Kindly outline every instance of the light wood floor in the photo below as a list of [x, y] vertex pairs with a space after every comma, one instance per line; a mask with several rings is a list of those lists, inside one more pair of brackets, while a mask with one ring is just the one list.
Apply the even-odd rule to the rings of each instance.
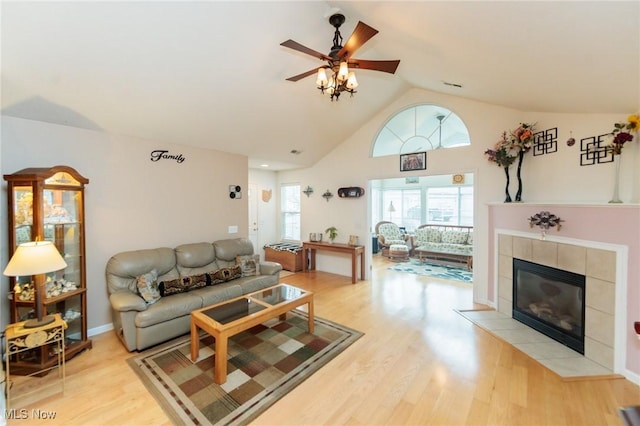
[[[626, 379], [599, 379], [564, 381], [527, 356], [465, 320], [454, 310], [479, 308], [472, 303], [471, 285], [416, 276], [387, 270], [387, 261], [375, 257], [373, 280], [351, 284], [350, 278], [321, 272], [314, 272], [286, 277], [283, 281], [315, 291], [315, 314], [365, 332], [365, 336], [262, 414], [253, 424], [260, 425], [577, 425], [621, 425], [617, 410], [619, 406], [640, 405], [640, 388]], [[93, 337], [93, 348], [68, 361], [66, 389], [64, 397], [53, 387], [49, 389], [50, 396], [25, 408], [56, 412], [56, 418], [45, 423], [51, 425], [169, 425], [170, 421], [124, 361], [130, 356], [112, 332]], [[29, 424], [23, 420], [8, 420], [8, 425]], [[54, 379], [47, 377], [39, 380], [41, 384]]]

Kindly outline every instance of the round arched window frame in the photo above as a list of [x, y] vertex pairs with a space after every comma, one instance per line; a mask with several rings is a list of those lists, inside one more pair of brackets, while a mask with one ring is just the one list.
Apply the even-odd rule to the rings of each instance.
[[391, 116], [382, 127], [375, 138], [372, 148], [372, 157], [377, 157], [427, 151], [437, 149], [451, 148], [470, 145], [470, 139], [468, 129], [460, 117], [452, 111], [439, 105], [421, 104], [408, 107]]

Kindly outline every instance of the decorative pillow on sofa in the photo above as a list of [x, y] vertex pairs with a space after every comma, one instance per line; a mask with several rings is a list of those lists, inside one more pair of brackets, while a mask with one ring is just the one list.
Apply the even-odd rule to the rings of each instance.
[[232, 280], [238, 278], [242, 277], [242, 270], [240, 265], [235, 265], [230, 267], [218, 269], [210, 273], [211, 279], [211, 285], [213, 285]]
[[141, 275], [136, 278], [136, 283], [138, 292], [148, 305], [155, 303], [161, 298], [161, 294], [158, 287], [157, 278], [157, 271], [154, 269], [148, 273]]
[[211, 285], [211, 278], [209, 274], [203, 273], [204, 274], [195, 275], [187, 277], [189, 279], [188, 290], [189, 291], [204, 287], [210, 285]]
[[164, 281], [160, 282], [158, 286], [160, 293], [163, 297], [186, 292], [190, 290], [190, 277], [182, 277], [176, 279]]
[[211, 285], [211, 279], [210, 274], [204, 273], [204, 274], [182, 277], [172, 280], [162, 281], [158, 286], [161, 296], [167, 296], [186, 292], [207, 286], [207, 285]]
[[236, 256], [236, 265], [239, 265], [241, 268], [241, 272], [243, 277], [260, 275], [260, 265], [259, 267], [260, 256], [257, 254], [253, 255]]

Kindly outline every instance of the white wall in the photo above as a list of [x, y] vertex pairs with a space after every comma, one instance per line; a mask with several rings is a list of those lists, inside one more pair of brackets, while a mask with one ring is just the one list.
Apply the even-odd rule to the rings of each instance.
[[[302, 187], [311, 186], [315, 191], [311, 197], [302, 197], [302, 236], [334, 226], [339, 230], [338, 242], [346, 242], [349, 234], [356, 234], [366, 245], [370, 263], [371, 230], [368, 219], [370, 210], [369, 191], [360, 199], [340, 199], [336, 196], [327, 203], [320, 195], [327, 189], [336, 194], [338, 187], [359, 186], [369, 190], [368, 183], [371, 179], [473, 172], [475, 185], [474, 274], [474, 297], [477, 302], [487, 302], [488, 259], [487, 250], [489, 237], [487, 233], [488, 213], [487, 203], [504, 201], [505, 176], [502, 169], [487, 161], [483, 152], [495, 144], [503, 131], [515, 129], [521, 122], [536, 123], [537, 131], [558, 127], [558, 153], [535, 157], [529, 154], [523, 165], [523, 202], [553, 201], [605, 203], [610, 199], [613, 179], [613, 164], [608, 164], [580, 167], [579, 153], [580, 139], [611, 132], [614, 122], [626, 120], [627, 115], [589, 115], [522, 112], [498, 106], [418, 89], [411, 89], [375, 116], [342, 144], [311, 168], [280, 173], [280, 182], [299, 182]], [[410, 106], [423, 103], [440, 105], [454, 112], [464, 121], [470, 133], [471, 146], [427, 152], [427, 171], [399, 173], [399, 156], [370, 158], [372, 143], [383, 124], [395, 113]], [[625, 202], [638, 202], [638, 166], [639, 153], [637, 140], [624, 147], [621, 196]], [[348, 258], [318, 253], [317, 269], [350, 276], [350, 263]], [[515, 170], [512, 170], [511, 196], [516, 196]], [[571, 131], [577, 142], [572, 148], [565, 145]]]
[[[122, 251], [164, 246], [173, 247], [183, 243], [211, 241], [248, 235], [248, 206], [246, 197], [236, 201], [229, 198], [228, 186], [233, 184], [248, 188], [248, 160], [244, 156], [107, 134], [98, 132], [3, 116], [2, 121], [2, 171], [6, 175], [27, 167], [71, 166], [90, 180], [86, 188], [85, 204], [86, 212], [86, 247], [88, 302], [88, 325], [90, 329], [112, 323], [104, 275], [104, 268], [110, 256]], [[181, 154], [186, 159], [181, 163], [171, 160], [150, 161], [150, 152], [159, 149], [166, 149], [172, 154]], [[9, 262], [6, 233], [7, 221], [3, 207], [2, 224], [2, 264]], [[6, 206], [6, 184], [3, 180], [1, 206]], [[3, 276], [0, 294], [6, 295], [8, 280]], [[229, 225], [238, 225], [238, 234], [228, 234]], [[4, 313], [8, 312], [7, 297], [0, 298]], [[0, 322], [8, 322], [8, 315], [3, 314]]]

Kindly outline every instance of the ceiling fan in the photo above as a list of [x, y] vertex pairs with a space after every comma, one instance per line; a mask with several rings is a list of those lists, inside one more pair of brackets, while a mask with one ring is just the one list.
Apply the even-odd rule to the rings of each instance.
[[[329, 22], [335, 29], [332, 47], [328, 55], [318, 52], [290, 39], [280, 44], [281, 45], [312, 56], [327, 62], [325, 65], [288, 78], [286, 80], [295, 82], [316, 73], [318, 77], [316, 83], [322, 93], [328, 92], [332, 101], [339, 99], [340, 93], [345, 91], [353, 95], [358, 84], [354, 72], [349, 70], [356, 68], [390, 73], [394, 74], [401, 60], [364, 60], [352, 58], [352, 56], [361, 46], [379, 32], [375, 29], [360, 21], [343, 47], [342, 43], [343, 39], [338, 28], [345, 22], [345, 16], [341, 14], [334, 14], [329, 18]], [[327, 70], [330, 70], [331, 77], [327, 78]]]

